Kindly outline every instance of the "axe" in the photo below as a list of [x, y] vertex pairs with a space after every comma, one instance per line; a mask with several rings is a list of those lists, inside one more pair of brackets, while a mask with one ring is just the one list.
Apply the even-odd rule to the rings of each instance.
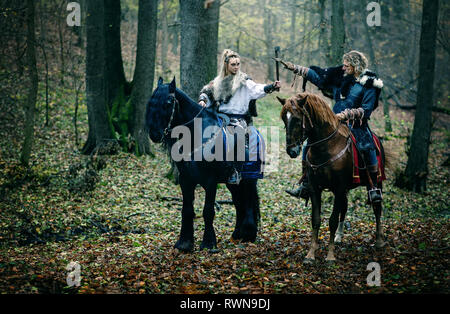
[[[276, 80], [279, 81], [279, 63], [280, 62], [276, 61]], [[277, 60], [279, 57], [280, 48], [281, 47], [277, 46], [275, 48], [275, 56]], [[279, 90], [278, 88], [277, 90]]]

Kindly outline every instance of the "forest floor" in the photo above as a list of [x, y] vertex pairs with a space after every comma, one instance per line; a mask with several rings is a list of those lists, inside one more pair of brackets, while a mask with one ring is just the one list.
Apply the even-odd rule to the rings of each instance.
[[[396, 156], [384, 187], [383, 222], [387, 244], [383, 249], [374, 249], [375, 222], [372, 210], [367, 204], [365, 187], [350, 191], [346, 229], [343, 243], [336, 246], [336, 263], [325, 263], [328, 239], [328, 219], [331, 212], [332, 194], [324, 192], [319, 251], [316, 262], [310, 265], [302, 264], [310, 244], [310, 207], [286, 194], [284, 190], [291, 187], [300, 178], [300, 159], [289, 159], [285, 151], [284, 131], [279, 116], [280, 107], [272, 94], [259, 102], [259, 117], [254, 120], [257, 127], [278, 126], [280, 142], [277, 169], [258, 182], [261, 211], [261, 220], [256, 243], [234, 243], [229, 240], [234, 227], [235, 213], [231, 205], [223, 204], [216, 214], [214, 222], [218, 243], [218, 252], [198, 251], [204, 225], [201, 211], [204, 194], [201, 189], [196, 190], [195, 251], [189, 254], [180, 253], [173, 248], [178, 236], [181, 220], [180, 188], [164, 176], [170, 169], [168, 158], [160, 146], [154, 146], [155, 157], [139, 157], [126, 153], [99, 157], [107, 166], [94, 172], [86, 168], [91, 157], [81, 155], [75, 143], [72, 121], [73, 109], [62, 102], [51, 105], [52, 119], [49, 127], [37, 126], [30, 170], [18, 165], [22, 125], [15, 123], [14, 113], [2, 111], [0, 169], [0, 293], [293, 293], [449, 293], [449, 242], [450, 217], [449, 167], [442, 165], [448, 157], [449, 131], [449, 116], [436, 115], [430, 150], [428, 191], [421, 195], [399, 189], [393, 185], [396, 169], [404, 169], [406, 163], [405, 142], [413, 127], [413, 113], [391, 108], [394, 132], [385, 134], [381, 108], [376, 111], [372, 120], [373, 129], [384, 138], [384, 143]], [[381, 287], [367, 286], [368, 265], [377, 261], [381, 268]], [[66, 280], [71, 270], [66, 268], [70, 262], [79, 262], [81, 279], [80, 287], [69, 287]], [[82, 143], [86, 136], [86, 108], [82, 106], [79, 125]], [[232, 197], [224, 186], [220, 185], [217, 200], [228, 200]], [[41, 121], [43, 111], [42, 103], [39, 108]]]

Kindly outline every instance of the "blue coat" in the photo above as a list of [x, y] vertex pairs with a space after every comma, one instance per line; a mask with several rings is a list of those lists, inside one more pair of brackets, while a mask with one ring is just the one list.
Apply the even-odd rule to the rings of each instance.
[[[378, 101], [381, 88], [375, 87], [374, 82], [376, 81], [378, 86], [382, 86], [381, 80], [378, 80], [374, 73], [366, 71], [361, 75], [359, 82], [353, 77], [345, 77], [338, 72], [340, 76], [334, 75], [334, 80], [327, 77], [327, 72], [336, 71], [337, 67], [323, 70], [319, 68], [315, 67], [315, 69], [309, 68], [306, 79], [311, 82], [322, 90], [326, 90], [331, 93], [335, 102], [333, 109], [333, 113], [339, 113], [347, 109], [352, 109], [363, 108], [364, 112], [364, 116], [361, 124], [356, 122], [350, 127], [357, 141], [358, 150], [365, 152], [376, 148], [368, 125], [368, 121], [373, 111], [378, 105]], [[364, 85], [360, 83], [364, 81]]]

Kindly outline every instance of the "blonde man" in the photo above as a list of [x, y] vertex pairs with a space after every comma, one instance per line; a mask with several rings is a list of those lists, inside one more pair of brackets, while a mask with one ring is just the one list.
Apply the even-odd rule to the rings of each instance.
[[[374, 72], [368, 70], [368, 61], [364, 54], [358, 51], [354, 50], [343, 55], [343, 65], [335, 67], [324, 69], [315, 66], [307, 67], [296, 65], [289, 62], [284, 62], [285, 67], [306, 80], [311, 82], [315, 85], [327, 96], [335, 100], [333, 110], [337, 115], [340, 120], [352, 120], [349, 126], [357, 141], [357, 148], [362, 154], [374, 185], [377, 182], [378, 164], [376, 156], [375, 144], [368, 124], [372, 111], [377, 108], [380, 94], [383, 83]], [[305, 179], [297, 189], [285, 191], [292, 196], [306, 198], [308, 197], [308, 183]], [[381, 201], [381, 191], [376, 198], [371, 201], [376, 202]], [[303, 151], [303, 160], [305, 160], [306, 148]], [[304, 171], [307, 169], [304, 163]]]

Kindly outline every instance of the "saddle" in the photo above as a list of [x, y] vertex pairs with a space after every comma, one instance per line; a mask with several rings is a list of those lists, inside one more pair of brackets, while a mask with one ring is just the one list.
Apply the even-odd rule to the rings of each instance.
[[[224, 119], [224, 115], [220, 115], [218, 116], [221, 121], [224, 150], [224, 160], [228, 160], [227, 158], [237, 158], [237, 153], [239, 149], [235, 134], [229, 131], [235, 127], [242, 128], [241, 134], [245, 134], [245, 139], [244, 146], [245, 144], [244, 160], [238, 161], [243, 163], [240, 171], [243, 179], [262, 179], [264, 174], [265, 154], [265, 145], [264, 140], [260, 132], [252, 125], [247, 125], [246, 121], [238, 117], [231, 115]], [[234, 152], [234, 156], [231, 156], [230, 152]]]
[[[362, 155], [358, 151], [356, 144], [356, 140], [352, 133], [351, 135], [352, 143], [352, 148], [353, 170], [353, 184], [361, 184], [360, 171], [365, 170], [365, 164]], [[385, 173], [385, 166], [383, 160], [381, 149], [381, 143], [377, 136], [373, 132], [372, 135], [376, 148], [376, 155], [379, 167], [378, 168], [377, 183], [381, 183], [382, 181], [386, 180]]]

